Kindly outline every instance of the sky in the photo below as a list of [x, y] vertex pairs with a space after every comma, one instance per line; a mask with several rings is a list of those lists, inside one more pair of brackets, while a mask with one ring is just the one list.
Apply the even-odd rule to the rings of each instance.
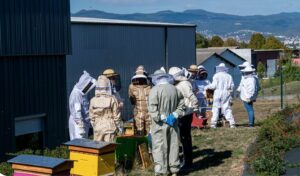
[[98, 10], [107, 12], [120, 14], [141, 13], [151, 13], [159, 11], [168, 10], [176, 11], [181, 12], [188, 9], [201, 9], [212, 12], [231, 14], [244, 16], [249, 15], [264, 15], [275, 14], [283, 12], [300, 12], [300, 0], [70, 0], [71, 6], [71, 13], [75, 13], [82, 9], [91, 10]]

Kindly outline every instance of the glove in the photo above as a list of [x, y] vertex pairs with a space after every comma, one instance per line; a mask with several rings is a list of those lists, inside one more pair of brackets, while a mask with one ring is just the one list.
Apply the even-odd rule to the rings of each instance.
[[124, 133], [124, 129], [122, 127], [118, 127], [118, 130], [119, 134], [123, 134]]
[[167, 117], [165, 122], [170, 126], [174, 126], [174, 124], [176, 120], [176, 118], [173, 113], [168, 116]]
[[246, 98], [245, 102], [246, 101], [248, 103], [252, 102], [251, 101], [250, 98]]

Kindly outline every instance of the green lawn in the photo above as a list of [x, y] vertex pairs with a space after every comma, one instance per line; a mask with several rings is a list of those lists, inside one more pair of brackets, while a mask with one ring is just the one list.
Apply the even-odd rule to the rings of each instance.
[[[223, 127], [215, 129], [203, 129], [205, 130], [194, 129], [192, 133], [193, 135], [193, 141], [194, 167], [184, 173], [184, 175], [215, 175], [230, 176], [241, 175], [244, 168], [244, 164], [247, 159], [247, 153], [249, 145], [253, 143], [257, 137], [260, 129], [260, 124], [269, 116], [279, 110], [280, 102], [276, 101], [258, 100], [255, 104], [256, 127], [250, 128], [245, 127], [248, 121], [246, 113], [242, 104], [239, 100], [235, 100], [233, 106], [233, 113], [238, 125], [237, 129], [231, 129], [227, 127]], [[68, 154], [65, 147], [61, 147], [54, 150], [46, 150], [43, 155], [68, 158]], [[153, 175], [153, 169], [145, 170], [141, 169], [137, 164], [135, 169], [128, 173], [128, 175]], [[0, 173], [7, 174], [11, 173], [10, 166], [6, 163], [0, 163]], [[298, 100], [294, 100], [293, 103], [299, 103]], [[43, 154], [39, 150], [36, 154]], [[119, 173], [118, 175], [123, 175]]]

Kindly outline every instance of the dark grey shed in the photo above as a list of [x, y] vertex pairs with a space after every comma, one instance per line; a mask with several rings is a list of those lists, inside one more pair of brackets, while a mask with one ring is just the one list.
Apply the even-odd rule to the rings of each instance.
[[35, 132], [42, 132], [44, 137], [44, 147], [50, 147], [57, 146], [67, 139], [67, 112], [65, 107], [66, 103], [66, 54], [70, 54], [71, 49], [70, 44], [70, 13], [69, 0], [32, 0], [29, 2], [21, 0], [2, 0], [0, 7], [0, 79], [1, 83], [0, 90], [0, 137], [1, 141], [0, 150], [0, 160], [6, 159], [6, 153], [14, 152], [16, 148], [16, 136], [22, 135]]
[[67, 82], [68, 96], [83, 70], [87, 71], [96, 78], [107, 68], [112, 68], [118, 72], [121, 76], [122, 86], [121, 95], [125, 100], [124, 114], [126, 120], [131, 114], [131, 107], [128, 98], [128, 87], [134, 72], [138, 65], [144, 65], [147, 71], [151, 73], [163, 66], [165, 67], [180, 66], [188, 67], [190, 65], [196, 63], [195, 36], [196, 25], [190, 24], [159, 23], [153, 22], [143, 22], [105, 19], [85, 18], [71, 17], [72, 41], [72, 46], [73, 54], [67, 57]]

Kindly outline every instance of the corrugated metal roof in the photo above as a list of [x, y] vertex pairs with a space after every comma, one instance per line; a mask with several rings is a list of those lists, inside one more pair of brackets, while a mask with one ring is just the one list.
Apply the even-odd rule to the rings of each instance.
[[227, 50], [227, 48], [220, 47], [222, 48], [203, 48], [197, 49], [197, 52], [207, 52], [216, 53], [220, 55], [221, 54]]
[[233, 63], [228, 60], [215, 52], [197, 52], [197, 64], [201, 64], [205, 62], [208, 59], [215, 55], [215, 56], [219, 58], [225, 62], [226, 62], [235, 67], [237, 65]]
[[149, 26], [165, 26], [184, 27], [196, 27], [196, 24], [188, 24], [170, 23], [152, 22], [140, 21], [122, 20], [109, 19], [95, 18], [77, 17], [71, 17], [71, 23], [89, 23], [106, 24], [125, 25], [130, 25]]

